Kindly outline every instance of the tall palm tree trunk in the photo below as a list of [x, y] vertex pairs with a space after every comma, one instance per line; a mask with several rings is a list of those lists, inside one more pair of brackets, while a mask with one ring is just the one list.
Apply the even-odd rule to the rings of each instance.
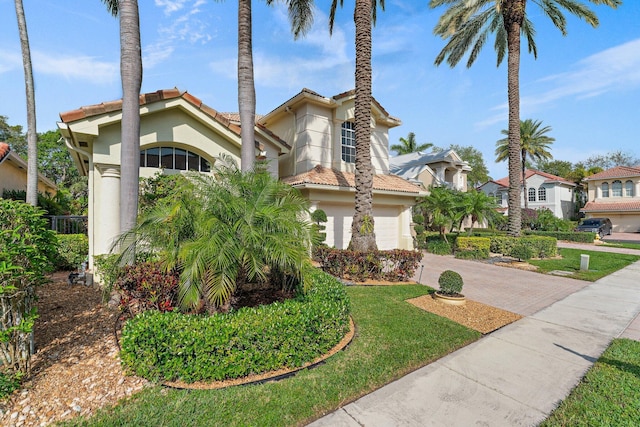
[[15, 4], [21, 47], [24, 71], [27, 114], [27, 138], [28, 150], [27, 181], [26, 202], [33, 206], [37, 206], [38, 197], [38, 181], [37, 148], [36, 112], [34, 82], [27, 27], [22, 0], [15, 0]]
[[123, 96], [121, 130], [121, 138], [120, 227], [121, 232], [131, 231], [136, 225], [138, 205], [140, 152], [140, 125], [139, 98], [142, 80], [142, 67], [138, 0], [119, 0], [118, 4], [120, 24], [121, 61], [120, 66]]
[[252, 21], [251, 0], [238, 0], [238, 98], [241, 129], [241, 170], [245, 172], [253, 169], [255, 161], [255, 106], [256, 100], [254, 80], [252, 49]]
[[349, 246], [352, 250], [362, 251], [377, 250], [374, 228], [373, 207], [373, 169], [371, 161], [370, 145], [371, 131], [371, 76], [372, 72], [371, 61], [371, 51], [372, 5], [371, 0], [356, 0], [354, 15], [355, 26], [356, 50], [355, 85], [355, 137], [356, 141], [355, 180], [355, 211], [352, 224], [352, 234]]
[[513, 236], [519, 236], [521, 231], [521, 183], [520, 172], [521, 160], [520, 153], [521, 149], [520, 144], [519, 75], [520, 53], [520, 32], [525, 12], [525, 0], [511, 0], [504, 3], [503, 20], [507, 36], [508, 54], [507, 58], [508, 70], [508, 124], [509, 154], [508, 161], [509, 177], [508, 206], [509, 212], [508, 233]]
[[[526, 173], [526, 150], [522, 149], [521, 150], [521, 161], [522, 183], [522, 190], [524, 198], [524, 208], [528, 210], [528, 194], [526, 180], [525, 171]], [[521, 146], [522, 145], [522, 141], [520, 141]]]

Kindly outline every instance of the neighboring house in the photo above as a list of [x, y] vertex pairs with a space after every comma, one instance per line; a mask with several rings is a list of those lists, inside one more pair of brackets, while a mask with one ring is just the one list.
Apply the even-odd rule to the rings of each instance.
[[[524, 197], [527, 197], [528, 207], [531, 209], [548, 209], [557, 217], [563, 219], [569, 219], [575, 216], [575, 192], [576, 184], [561, 177], [540, 171], [527, 169], [525, 172], [527, 194], [522, 194], [521, 201], [521, 206], [524, 206]], [[496, 203], [499, 207], [499, 209], [507, 214], [508, 202], [509, 176], [498, 180], [493, 180], [481, 185], [479, 189], [491, 197], [495, 197]]]
[[389, 158], [390, 172], [415, 183], [421, 183], [426, 190], [432, 186], [442, 186], [461, 191], [467, 191], [467, 175], [471, 170], [469, 164], [461, 159], [455, 151], [450, 150], [428, 153], [418, 152], [410, 153]]
[[[256, 156], [268, 160], [270, 173], [297, 188], [310, 200], [312, 209], [323, 209], [328, 216], [326, 244], [345, 249], [350, 239], [350, 229], [354, 208], [354, 178], [355, 144], [353, 132], [354, 95], [353, 90], [328, 99], [306, 88], [265, 116], [256, 117]], [[148, 177], [158, 172], [171, 173], [193, 170], [208, 173], [218, 157], [223, 154], [229, 155], [239, 163], [241, 139], [238, 115], [218, 112], [187, 92], [171, 89], [140, 95], [141, 177]], [[58, 126], [81, 173], [89, 176], [89, 225], [90, 265], [94, 255], [107, 253], [119, 232], [120, 126], [122, 101], [118, 100], [85, 107], [61, 114]], [[374, 181], [374, 216], [376, 237], [380, 249], [412, 248], [410, 208], [422, 192], [420, 188], [398, 177], [388, 175], [388, 128], [399, 125], [400, 121], [392, 117], [374, 100], [372, 104], [372, 134], [371, 143], [372, 161], [377, 175]]]
[[[7, 143], [0, 142], [0, 198], [4, 190], [26, 191], [27, 187], [27, 162], [22, 159], [18, 154], [12, 151]], [[54, 182], [50, 180], [40, 173], [38, 175], [38, 193], [45, 194], [52, 196], [57, 193], [57, 188]]]
[[618, 166], [582, 179], [588, 186], [588, 201], [581, 210], [588, 218], [599, 217], [608, 217], [612, 222], [614, 232], [640, 232], [640, 167]]

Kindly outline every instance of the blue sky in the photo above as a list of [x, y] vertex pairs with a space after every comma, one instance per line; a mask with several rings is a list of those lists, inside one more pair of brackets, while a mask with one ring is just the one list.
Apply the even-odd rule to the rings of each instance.
[[[626, 0], [617, 10], [593, 6], [601, 21], [596, 30], [581, 21], [569, 17], [567, 37], [563, 37], [532, 2], [528, 2], [528, 15], [537, 27], [538, 60], [523, 51], [521, 63], [521, 119], [532, 118], [552, 127], [554, 159], [577, 161], [618, 149], [640, 157], [640, 0]], [[506, 163], [494, 163], [495, 141], [501, 138], [500, 130], [507, 128], [506, 62], [497, 69], [494, 49], [488, 44], [472, 68], [432, 65], [444, 42], [431, 33], [442, 10], [429, 10], [427, 0], [386, 0], [386, 12], [379, 12], [377, 24], [373, 31], [373, 94], [389, 113], [403, 120], [403, 125], [390, 131], [390, 143], [414, 131], [419, 142], [430, 142], [443, 147], [453, 143], [474, 146], [482, 152], [493, 179], [506, 176]], [[25, 1], [35, 78], [38, 132], [55, 129], [60, 112], [122, 97], [119, 76], [119, 37], [117, 20], [109, 16], [101, 0]], [[144, 65], [143, 92], [176, 87], [188, 91], [219, 111], [237, 111], [236, 55], [237, 29], [237, 2], [204, 0], [139, 0]], [[353, 1], [346, 1], [344, 9], [339, 9], [332, 38], [327, 29], [328, 0], [317, 1], [314, 26], [305, 38], [293, 41], [284, 6], [267, 7], [264, 1], [253, 1], [254, 57], [258, 113], [265, 114], [305, 87], [329, 97], [354, 87], [354, 50]], [[9, 116], [9, 123], [26, 125], [23, 74], [13, 0], [0, 0], [0, 16], [4, 17], [0, 32], [0, 115]]]

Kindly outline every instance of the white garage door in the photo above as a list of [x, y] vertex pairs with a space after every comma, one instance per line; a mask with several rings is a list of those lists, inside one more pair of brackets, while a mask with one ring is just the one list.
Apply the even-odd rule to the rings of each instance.
[[612, 222], [613, 226], [613, 232], [636, 232], [640, 231], [640, 216], [631, 214], [610, 214], [610, 212], [607, 216], [603, 214], [598, 216], [605, 216], [609, 218]]
[[[318, 208], [324, 210], [327, 215], [326, 232], [326, 244], [341, 249], [347, 248], [351, 237], [351, 227], [354, 210], [352, 205], [319, 204]], [[392, 207], [374, 207], [374, 227], [378, 248], [382, 250], [395, 249], [399, 247], [399, 207], [390, 206]]]

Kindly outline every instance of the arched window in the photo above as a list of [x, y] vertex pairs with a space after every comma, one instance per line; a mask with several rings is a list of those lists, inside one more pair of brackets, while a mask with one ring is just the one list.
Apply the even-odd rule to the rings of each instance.
[[617, 180], [612, 183], [612, 197], [622, 197], [622, 182], [619, 180]]
[[540, 187], [538, 190], [538, 200], [541, 201], [546, 201], [546, 188], [544, 187]]
[[343, 122], [341, 126], [341, 140], [342, 160], [348, 163], [355, 163], [355, 124], [352, 122]]
[[535, 202], [536, 200], [536, 189], [534, 188], [529, 188], [528, 191], [528, 201], [531, 202]]
[[627, 180], [625, 183], [625, 197], [634, 197], [634, 184], [631, 180]]
[[608, 198], [609, 196], [609, 184], [606, 182], [605, 182], [601, 184], [602, 196], [604, 198]]
[[172, 147], [155, 147], [140, 151], [140, 167], [147, 167], [160, 168], [174, 170], [189, 170], [203, 172], [210, 172], [211, 168], [209, 161], [197, 154], [184, 149]]

